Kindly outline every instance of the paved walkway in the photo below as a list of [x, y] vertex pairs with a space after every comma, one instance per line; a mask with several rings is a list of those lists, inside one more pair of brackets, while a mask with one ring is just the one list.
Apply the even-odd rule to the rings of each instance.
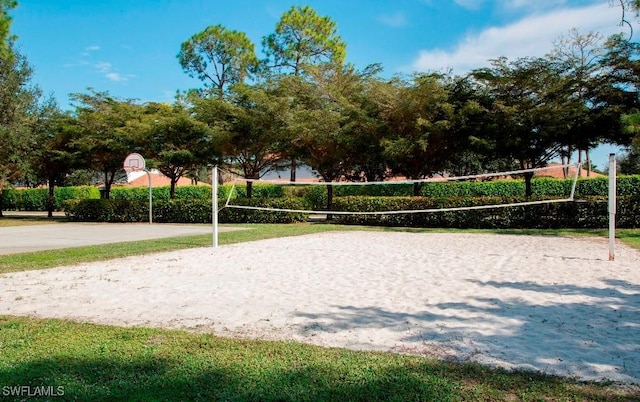
[[[63, 222], [38, 225], [0, 227], [0, 255], [36, 251], [84, 246], [119, 242], [123, 242], [191, 235], [213, 233], [212, 225], [198, 224], [158, 224], [132, 223], [124, 224], [102, 223], [71, 223]], [[221, 226], [218, 231], [222, 232], [237, 229]]]

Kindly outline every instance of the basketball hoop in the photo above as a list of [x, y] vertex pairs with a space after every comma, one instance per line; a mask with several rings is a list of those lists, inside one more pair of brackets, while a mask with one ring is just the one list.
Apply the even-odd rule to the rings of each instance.
[[144, 171], [146, 166], [145, 159], [140, 154], [136, 153], [130, 153], [125, 159], [123, 164], [123, 168], [127, 174], [128, 177], [130, 173], [136, 171]]

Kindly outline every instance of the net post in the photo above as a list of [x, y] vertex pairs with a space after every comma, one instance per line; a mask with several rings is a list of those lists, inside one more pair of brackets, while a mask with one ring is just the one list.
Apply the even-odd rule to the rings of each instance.
[[212, 168], [212, 213], [213, 235], [213, 247], [216, 248], [218, 247], [218, 194], [218, 171], [217, 166], [214, 165]]
[[609, 156], [609, 164], [608, 171], [609, 175], [608, 202], [609, 226], [609, 261], [614, 261], [615, 256], [615, 252], [614, 248], [615, 244], [615, 229], [616, 207], [616, 165], [615, 154], [611, 153]]

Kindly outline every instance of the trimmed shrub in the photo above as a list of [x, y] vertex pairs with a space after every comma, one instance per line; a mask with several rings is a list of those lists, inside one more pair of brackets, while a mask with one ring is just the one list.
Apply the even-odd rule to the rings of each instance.
[[[437, 197], [464, 197], [487, 196], [512, 197], [520, 197], [525, 195], [525, 184], [524, 180], [495, 180], [497, 181], [474, 182], [433, 182], [425, 183], [421, 194], [424, 196]], [[535, 197], [565, 197], [569, 195], [573, 181], [569, 179], [536, 178], [532, 180], [532, 195]], [[580, 195], [579, 188], [580, 182], [593, 179], [578, 180], [576, 187], [576, 193]]]
[[[616, 225], [621, 228], [640, 228], [640, 195], [635, 195], [633, 196], [619, 196], [616, 201]], [[604, 197], [602, 200], [602, 204], [607, 205], [607, 201]]]
[[[112, 187], [110, 195], [110, 199], [148, 200], [148, 187]], [[211, 199], [211, 186], [178, 186], [175, 190], [175, 199]], [[284, 196], [283, 186], [267, 184], [257, 184], [253, 186], [253, 196], [257, 198], [279, 198]], [[242, 197], [246, 197], [246, 185], [237, 185], [225, 184], [218, 186], [218, 197], [221, 199], [227, 199], [232, 188], [234, 189], [233, 198]], [[152, 195], [154, 200], [170, 200], [170, 186], [161, 186], [152, 188]]]
[[20, 204], [18, 208], [19, 210], [32, 211], [43, 211], [47, 210], [48, 190], [47, 188], [30, 188], [18, 190], [21, 192]]
[[212, 223], [212, 208], [211, 199], [174, 199], [162, 200], [153, 204], [153, 218], [155, 222], [174, 223]]
[[[110, 191], [110, 199], [117, 200], [137, 200], [141, 201], [149, 199], [149, 187], [112, 187]], [[152, 196], [153, 200], [168, 200], [170, 193], [170, 187], [166, 186], [152, 187]]]
[[[252, 198], [280, 198], [285, 197], [284, 186], [273, 184], [262, 184], [258, 183], [253, 185], [252, 192]], [[218, 197], [225, 199], [229, 197], [229, 193], [233, 187], [234, 193], [231, 198], [246, 198], [246, 185], [244, 184], [226, 184], [218, 186]]]
[[[4, 210], [47, 211], [48, 188], [29, 188], [27, 189], [4, 189], [0, 196], [0, 208]], [[58, 187], [54, 188], [54, 195], [55, 199], [54, 210], [61, 210], [66, 201], [74, 199], [80, 199], [99, 198], [99, 191], [96, 187], [90, 186], [80, 186], [76, 187]]]
[[[522, 197], [525, 193], [525, 185], [524, 180], [498, 180], [494, 181], [474, 182], [424, 182], [421, 192], [421, 196], [438, 198], [455, 197], [478, 197], [487, 196], [510, 197]], [[335, 197], [358, 196], [411, 196], [413, 192], [412, 184], [401, 183], [395, 184], [365, 185], [340, 185], [334, 186], [334, 193]], [[573, 179], [533, 178], [532, 183], [533, 196], [545, 198], [556, 197], [568, 197], [573, 183]], [[308, 199], [315, 208], [324, 208], [326, 204], [326, 185], [320, 185], [306, 186], [305, 185], [285, 187], [283, 195], [288, 196], [302, 197]], [[608, 177], [599, 177], [597, 178], [578, 178], [576, 185], [576, 197], [599, 196], [608, 196]], [[640, 195], [640, 176], [618, 176], [617, 181], [618, 195]]]
[[10, 188], [8, 189], [4, 189], [0, 194], [0, 210], [18, 210], [21, 204], [21, 194], [20, 190]]
[[[617, 194], [620, 196], [640, 196], [640, 175], [636, 175], [632, 176], [621, 176], [617, 177], [617, 181], [616, 185], [617, 189]], [[605, 179], [607, 183], [604, 187], [604, 191], [608, 190], [608, 179]], [[606, 196], [606, 193], [600, 195]]]
[[[608, 177], [578, 179], [576, 190], [576, 202], [465, 211], [375, 216], [335, 216], [336, 221], [345, 223], [392, 226], [494, 228], [510, 227], [571, 228], [607, 227], [607, 213]], [[334, 186], [334, 209], [350, 211], [370, 211], [412, 209], [425, 209], [516, 202], [524, 201], [524, 183], [521, 179], [485, 182], [437, 182], [425, 183], [421, 197], [411, 197], [412, 184], [352, 185]], [[110, 203], [99, 202], [99, 189], [91, 186], [55, 188], [56, 209], [65, 209], [71, 219], [85, 221], [128, 222], [146, 222], [148, 218], [148, 187], [112, 187]], [[211, 186], [180, 186], [176, 188], [176, 199], [169, 200], [169, 186], [153, 188], [154, 222], [211, 223]], [[233, 204], [239, 204], [289, 209], [326, 210], [327, 186], [285, 186], [270, 184], [254, 184], [254, 196], [251, 201], [245, 199], [246, 189], [245, 184], [234, 186]], [[640, 175], [617, 177], [618, 201], [617, 226], [629, 228], [640, 227]], [[3, 189], [0, 199], [0, 209], [46, 211], [48, 192], [47, 188], [31, 189], [9, 189]], [[300, 222], [307, 219], [308, 214], [294, 214], [278, 212], [265, 212], [225, 208], [220, 212], [220, 222], [239, 223], [253, 222], [270, 223]], [[531, 200], [568, 197], [572, 180], [537, 178], [532, 181], [534, 196]], [[219, 204], [223, 206], [232, 188], [232, 184], [218, 186]]]
[[[579, 179], [576, 186], [576, 196], [584, 197], [595, 196], [608, 196], [608, 177], [598, 177], [600, 178], [583, 179]], [[626, 180], [618, 177], [618, 183]]]
[[413, 184], [399, 183], [396, 184], [391, 183], [387, 184], [365, 185], [341, 185], [333, 187], [335, 196], [411, 196], [413, 193]]
[[[353, 224], [410, 227], [490, 228], [605, 228], [608, 224], [607, 201], [602, 197], [592, 197], [580, 202], [566, 202], [454, 211], [440, 211], [428, 213], [395, 214], [387, 215], [336, 215], [335, 222]], [[337, 197], [334, 201], [334, 209], [344, 211], [380, 211], [441, 209], [521, 202], [530, 200], [523, 198], [480, 197], [429, 198], [425, 197]], [[623, 196], [618, 198], [617, 226], [627, 228], [635, 228], [640, 226], [640, 197], [629, 197]]]
[[[309, 213], [274, 212], [276, 211], [261, 211], [233, 208], [226, 207], [219, 211], [219, 222], [224, 223], [286, 223], [305, 222], [308, 218]], [[255, 199], [239, 198], [234, 200], [233, 204], [247, 206], [264, 207], [284, 209], [305, 210], [311, 209], [309, 204], [304, 198], [269, 198]], [[225, 201], [221, 201], [219, 205], [223, 206]]]
[[143, 222], [148, 221], [148, 204], [137, 200], [125, 200], [86, 199], [82, 200], [71, 200], [66, 202], [64, 206], [66, 216], [73, 221], [96, 222]]
[[310, 204], [312, 209], [319, 210], [326, 209], [327, 201], [327, 190], [326, 186], [307, 186], [299, 188], [298, 195], [303, 198]]
[[211, 192], [212, 190], [211, 186], [199, 185], [200, 186], [193, 185], [189, 186], [180, 186], [176, 187], [175, 192], [175, 197], [178, 199], [207, 199], [211, 200], [212, 196]]
[[91, 186], [75, 186], [71, 187], [57, 187], [54, 189], [55, 201], [55, 210], [61, 210], [66, 202], [69, 200], [80, 199], [96, 199], [100, 198], [100, 193], [97, 187]]
[[[146, 200], [102, 199], [66, 201], [65, 210], [70, 220], [79, 221], [106, 222], [148, 222], [148, 204]], [[172, 200], [159, 200], [153, 203], [153, 221], [167, 223], [212, 223], [212, 209], [211, 200], [193, 199], [188, 200], [174, 199]], [[308, 214], [264, 211], [257, 211], [229, 208], [223, 208], [219, 213], [219, 223], [285, 223], [304, 222], [308, 219]], [[292, 209], [303, 209], [308, 208], [308, 204], [302, 199], [284, 199], [266, 198], [256, 200], [238, 199], [234, 202], [240, 205], [245, 205]], [[221, 201], [219, 207], [223, 206], [225, 202]]]

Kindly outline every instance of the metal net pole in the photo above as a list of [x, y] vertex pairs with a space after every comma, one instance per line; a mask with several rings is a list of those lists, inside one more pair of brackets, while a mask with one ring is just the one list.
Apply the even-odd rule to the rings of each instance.
[[609, 224], [609, 260], [614, 262], [615, 254], [615, 229], [616, 207], [616, 163], [615, 154], [609, 154], [609, 183], [608, 202]]

